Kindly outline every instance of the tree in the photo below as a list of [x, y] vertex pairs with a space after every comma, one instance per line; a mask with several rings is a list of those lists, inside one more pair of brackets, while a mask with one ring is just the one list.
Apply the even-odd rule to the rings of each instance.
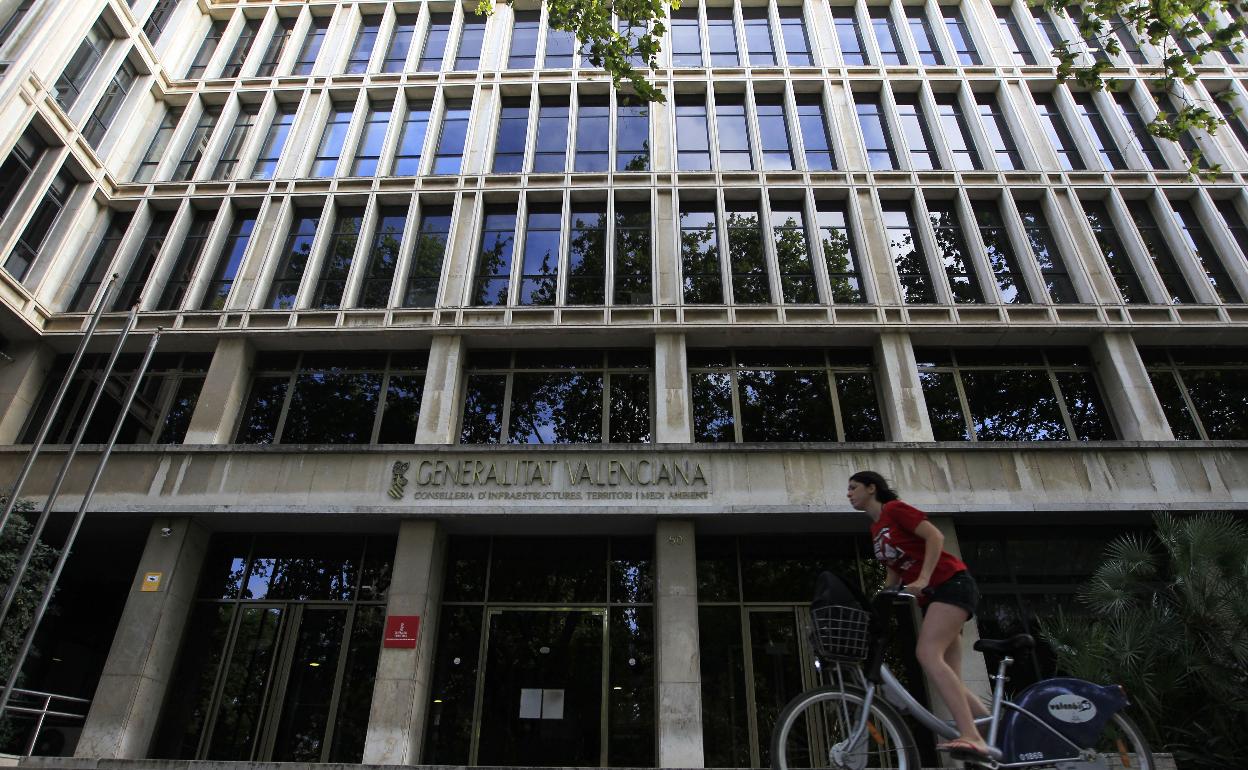
[[1061, 671], [1087, 680], [1123, 684], [1153, 747], [1173, 751], [1184, 767], [1221, 768], [1241, 766], [1248, 748], [1248, 654], [1248, 525], [1228, 513], [1209, 513], [1182, 518], [1163, 513], [1156, 516], [1154, 536], [1127, 535], [1108, 545], [1105, 561], [1078, 594], [1079, 602], [1089, 611], [1087, 615], [1060, 614], [1042, 628], [1051, 644]]

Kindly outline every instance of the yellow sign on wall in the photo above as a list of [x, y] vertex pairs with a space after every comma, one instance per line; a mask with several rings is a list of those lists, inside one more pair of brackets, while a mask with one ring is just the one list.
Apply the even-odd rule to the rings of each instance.
[[144, 574], [140, 590], [143, 592], [156, 592], [160, 590], [163, 576], [163, 572], [148, 572]]

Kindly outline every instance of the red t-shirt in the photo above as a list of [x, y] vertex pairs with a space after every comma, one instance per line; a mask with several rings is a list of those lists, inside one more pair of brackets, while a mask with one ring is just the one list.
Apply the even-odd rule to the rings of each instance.
[[[926, 542], [913, 532], [927, 517], [925, 513], [899, 500], [894, 500], [884, 504], [880, 518], [871, 525], [875, 559], [884, 563], [901, 576], [902, 584], [909, 584], [918, 579], [923, 565]], [[966, 565], [960, 560], [946, 552], [942, 551], [929, 581], [929, 588], [938, 586], [960, 571], [966, 570]]]

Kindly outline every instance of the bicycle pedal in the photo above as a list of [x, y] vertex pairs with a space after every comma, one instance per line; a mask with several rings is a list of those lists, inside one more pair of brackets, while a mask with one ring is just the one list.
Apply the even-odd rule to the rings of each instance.
[[962, 762], [968, 767], [985, 768], [988, 770], [997, 770], [1000, 766], [999, 761], [975, 752], [961, 751], [952, 750], [948, 752], [951, 759]]

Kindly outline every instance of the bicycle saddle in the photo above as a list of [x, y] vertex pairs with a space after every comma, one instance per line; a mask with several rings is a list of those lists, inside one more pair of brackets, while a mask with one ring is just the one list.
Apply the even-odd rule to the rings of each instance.
[[1035, 640], [1030, 634], [1018, 634], [1002, 640], [990, 639], [980, 639], [974, 643], [973, 650], [981, 652], [988, 652], [996, 654], [1008, 654], [1014, 652], [1020, 652], [1029, 650], [1035, 647]]

